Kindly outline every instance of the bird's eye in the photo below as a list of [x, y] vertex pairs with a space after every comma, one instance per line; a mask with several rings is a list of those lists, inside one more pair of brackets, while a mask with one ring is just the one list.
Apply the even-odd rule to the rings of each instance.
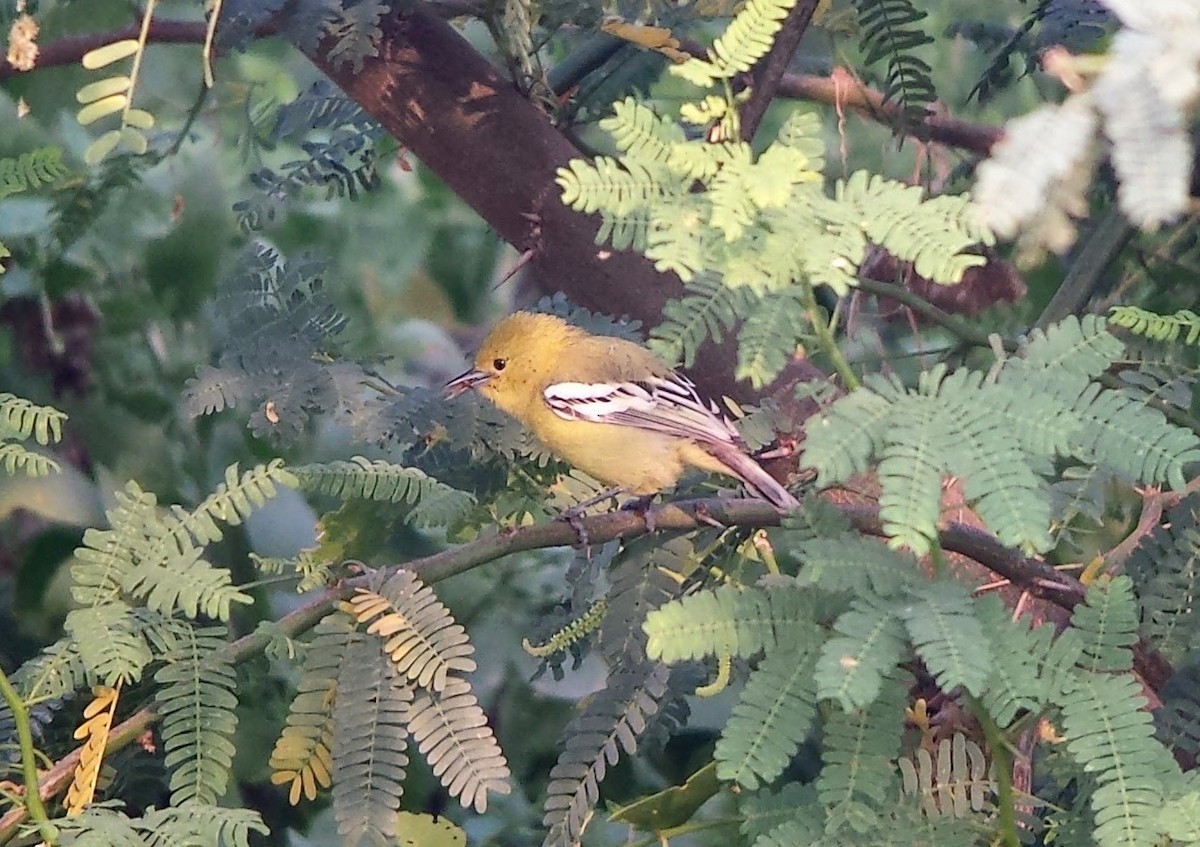
[[507, 364], [506, 359], [502, 358], [497, 358], [493, 360], [493, 368], [497, 371], [503, 371]]

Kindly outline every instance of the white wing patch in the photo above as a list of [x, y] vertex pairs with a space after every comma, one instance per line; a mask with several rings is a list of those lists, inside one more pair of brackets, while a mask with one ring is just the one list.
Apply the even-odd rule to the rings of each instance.
[[709, 443], [742, 444], [740, 437], [730, 421], [713, 402], [703, 399], [692, 382], [681, 375], [672, 374], [665, 378], [653, 377], [636, 382], [586, 384], [574, 382], [557, 383], [545, 388], [543, 395], [548, 407], [560, 418], [626, 425]]

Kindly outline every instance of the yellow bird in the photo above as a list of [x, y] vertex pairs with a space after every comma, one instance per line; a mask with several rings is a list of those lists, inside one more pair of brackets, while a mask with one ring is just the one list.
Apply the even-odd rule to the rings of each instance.
[[638, 496], [649, 496], [675, 484], [687, 465], [737, 479], [783, 511], [799, 506], [798, 501], [754, 460], [730, 420], [713, 403], [701, 397], [694, 384], [640, 345], [623, 339], [593, 335], [552, 315], [517, 312], [500, 321], [481, 346], [472, 369], [447, 383], [445, 390], [449, 398], [474, 389], [525, 425], [555, 454], [602, 482]]

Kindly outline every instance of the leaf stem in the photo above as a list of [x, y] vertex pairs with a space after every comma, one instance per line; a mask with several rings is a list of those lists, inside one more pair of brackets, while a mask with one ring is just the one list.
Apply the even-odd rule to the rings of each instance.
[[997, 807], [1000, 842], [1007, 847], [1021, 847], [1015, 815], [1015, 799], [1012, 778], [1012, 769], [1011, 746], [1007, 738], [978, 698], [968, 694], [967, 696], [973, 712], [979, 722], [989, 746], [993, 761], [993, 770], [996, 775], [998, 793]]
[[150, 28], [157, 0], [147, 0], [138, 37], [138, 49], [134, 56], [130, 73], [130, 82], [126, 102], [122, 111], [121, 124], [123, 129], [128, 123], [128, 115], [132, 107], [133, 99], [137, 86], [142, 63], [149, 38]]
[[23, 776], [25, 785], [25, 797], [24, 806], [30, 818], [37, 826], [40, 835], [47, 844], [55, 844], [57, 840], [57, 831], [50, 822], [39, 792], [39, 779], [28, 708], [2, 669], [0, 669], [0, 692], [13, 715], [15, 721], [21, 758]]
[[856, 390], [860, 385], [860, 381], [839, 348], [830, 322], [825, 316], [816, 299], [814, 288], [810, 282], [802, 281], [802, 298], [811, 323], [816, 334], [818, 343], [849, 391]]

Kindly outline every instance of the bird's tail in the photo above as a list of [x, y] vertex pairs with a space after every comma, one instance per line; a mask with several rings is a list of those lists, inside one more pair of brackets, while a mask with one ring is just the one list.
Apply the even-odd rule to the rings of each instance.
[[782, 485], [767, 473], [756, 460], [735, 446], [723, 445], [706, 445], [707, 449], [729, 469], [729, 473], [779, 509], [786, 511], [792, 510], [800, 505], [799, 501]]

